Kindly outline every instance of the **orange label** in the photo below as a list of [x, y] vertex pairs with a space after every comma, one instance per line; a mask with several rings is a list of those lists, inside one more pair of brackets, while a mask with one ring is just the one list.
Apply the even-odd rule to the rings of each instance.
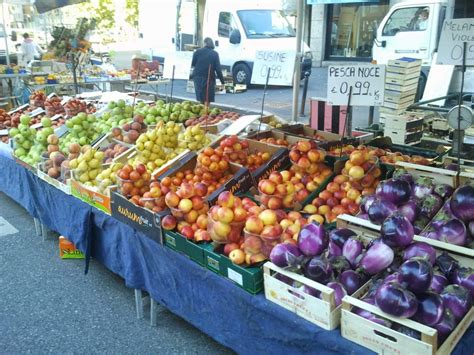
[[72, 194], [77, 197], [91, 205], [109, 214], [111, 213], [110, 197], [107, 196], [89, 189], [85, 186], [74, 180], [71, 180], [71, 186]]

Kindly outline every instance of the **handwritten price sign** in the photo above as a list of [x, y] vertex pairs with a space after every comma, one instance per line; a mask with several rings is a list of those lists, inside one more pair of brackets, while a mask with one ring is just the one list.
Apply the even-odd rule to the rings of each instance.
[[462, 65], [463, 47], [463, 43], [467, 42], [466, 55], [466, 65], [474, 65], [474, 19], [455, 19], [453, 20], [445, 20], [442, 29], [439, 46], [437, 62], [439, 64]]
[[327, 100], [331, 105], [347, 105], [349, 96], [350, 88], [352, 87], [351, 105], [356, 106], [383, 106], [384, 97], [385, 66], [379, 65], [344, 65], [342, 66], [329, 66], [328, 71], [328, 77]]
[[265, 84], [269, 68], [270, 70], [269, 81], [269, 85], [277, 85], [290, 86], [292, 85], [295, 60], [295, 51], [257, 51], [252, 72], [251, 83], [263, 85]]

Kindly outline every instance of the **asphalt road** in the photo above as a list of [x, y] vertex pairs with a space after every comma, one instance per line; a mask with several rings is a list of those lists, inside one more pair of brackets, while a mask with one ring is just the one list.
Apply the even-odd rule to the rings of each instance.
[[[161, 307], [158, 316], [158, 327], [150, 327], [148, 312], [145, 312], [145, 320], [136, 318], [133, 290], [126, 287], [122, 279], [93, 260], [88, 275], [84, 275], [84, 260], [64, 260], [59, 258], [58, 241], [57, 235], [52, 232], [46, 240], [35, 235], [34, 221], [25, 210], [0, 191], [0, 354], [77, 354], [81, 353], [96, 354], [198, 354], [231, 354], [231, 352], [188, 323]], [[12, 227], [17, 230], [6, 235]]]
[[[290, 122], [292, 115], [293, 91], [292, 87], [269, 87], [265, 96], [264, 111], [272, 113]], [[252, 86], [246, 92], [234, 94], [230, 94], [216, 95], [216, 103], [234, 106], [251, 110], [257, 112], [261, 112], [264, 91], [262, 86]], [[312, 73], [309, 79], [304, 111], [305, 116], [298, 116], [298, 122], [308, 123], [310, 112], [310, 98], [325, 98], [327, 87], [327, 68], [321, 68], [313, 68]], [[369, 110], [365, 107], [354, 107], [353, 112], [353, 127], [367, 127]], [[195, 95], [191, 93], [186, 92], [186, 80], [175, 80], [173, 86], [172, 93], [173, 97], [195, 99]], [[160, 87], [157, 92], [161, 95], [171, 95], [171, 84], [164, 87]], [[303, 91], [303, 81], [301, 81], [300, 90], [300, 95], [298, 107], [298, 112], [300, 114]], [[138, 88], [146, 91], [154, 91], [149, 87], [144, 85]]]

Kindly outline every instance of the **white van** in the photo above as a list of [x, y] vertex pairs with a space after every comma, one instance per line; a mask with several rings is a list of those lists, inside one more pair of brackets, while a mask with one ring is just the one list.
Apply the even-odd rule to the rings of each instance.
[[[203, 38], [210, 37], [215, 41], [215, 49], [219, 54], [222, 67], [230, 71], [236, 83], [249, 84], [255, 56], [257, 50], [296, 50], [296, 34], [283, 13], [281, 1], [267, 0], [263, 1], [253, 0], [226, 1], [218, 0], [182, 0], [180, 9], [178, 0], [171, 0], [156, 1], [150, 0], [140, 0], [139, 27], [142, 43], [142, 51], [156, 58], [162, 62], [166, 59], [166, 54], [175, 51], [184, 50], [186, 44], [196, 44], [201, 47]], [[308, 45], [303, 45], [304, 55], [302, 59], [302, 77], [306, 71], [311, 72], [312, 58]]]

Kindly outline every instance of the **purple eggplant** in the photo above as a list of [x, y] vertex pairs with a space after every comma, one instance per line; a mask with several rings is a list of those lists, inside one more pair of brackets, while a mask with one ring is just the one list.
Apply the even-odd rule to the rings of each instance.
[[307, 256], [315, 256], [319, 255], [327, 248], [328, 244], [328, 238], [324, 227], [320, 224], [312, 222], [306, 225], [302, 228], [299, 234], [298, 239], [298, 246], [302, 253]]
[[468, 224], [468, 228], [469, 234], [471, 238], [474, 238], [474, 220], [472, 221]]
[[334, 241], [330, 240], [329, 240], [327, 256], [329, 257], [333, 257], [342, 256], [342, 248], [337, 245]]
[[366, 195], [362, 197], [360, 204], [360, 209], [361, 213], [367, 213], [369, 208], [376, 198], [375, 194], [370, 194], [372, 195]]
[[413, 293], [396, 283], [385, 283], [380, 286], [375, 295], [375, 300], [377, 305], [381, 310], [390, 315], [402, 318], [408, 318], [413, 316], [417, 310], [417, 298]]
[[437, 214], [435, 218], [431, 221], [430, 226], [431, 227], [435, 229], [439, 229], [440, 228], [447, 222], [453, 218], [452, 216], [451, 216], [447, 213], [443, 211]]
[[470, 309], [472, 305], [472, 299], [470, 293], [468, 289], [464, 287], [459, 285], [452, 284], [445, 287], [441, 294], [445, 308], [450, 309], [454, 316], [456, 321], [460, 321], [464, 316]]
[[420, 209], [417, 203], [414, 199], [411, 199], [404, 204], [400, 206], [399, 205], [398, 211], [403, 215], [412, 223], [415, 221], [420, 211]]
[[306, 293], [314, 297], [319, 298], [320, 298], [321, 293], [320, 291], [313, 288], [309, 286], [305, 285], [302, 285], [300, 289], [305, 293]]
[[308, 260], [304, 266], [303, 271], [304, 269], [304, 275], [310, 279], [320, 283], [327, 284], [333, 277], [333, 272], [332, 267], [326, 257], [322, 256], [315, 256]]
[[418, 304], [417, 311], [413, 317], [413, 319], [423, 324], [430, 326], [436, 324], [441, 320], [444, 313], [444, 306], [443, 301], [439, 294], [429, 291], [418, 296]]
[[442, 198], [435, 194], [431, 194], [423, 198], [421, 202], [420, 210], [420, 214], [425, 216], [429, 219], [431, 220], [436, 214], [442, 206], [443, 202]]
[[383, 279], [383, 283], [392, 283], [390, 282], [400, 283], [400, 278], [398, 272], [394, 272], [396, 273], [391, 273], [388, 275]]
[[373, 244], [363, 255], [358, 265], [365, 272], [370, 275], [374, 275], [380, 272], [385, 269], [393, 262], [394, 258], [394, 252], [389, 246], [382, 242], [378, 242]]
[[356, 265], [356, 261], [357, 259], [362, 253], [364, 249], [364, 245], [361, 240], [356, 237], [350, 237], [345, 243], [342, 249], [342, 254], [349, 262], [353, 267]]
[[[375, 297], [375, 295], [378, 289], [384, 282], [384, 280], [382, 279], [375, 279], [369, 287], [369, 288], [365, 297], [366, 298], [370, 298], [374, 299]], [[374, 303], [370, 303], [373, 304], [375, 304], [375, 300]]]
[[399, 270], [400, 276], [401, 285], [405, 287], [416, 294], [420, 294], [427, 291], [431, 283], [433, 275], [433, 268], [429, 261], [423, 258], [416, 257], [406, 261], [402, 264]]
[[380, 183], [376, 189], [376, 197], [381, 200], [390, 202], [397, 206], [405, 203], [409, 200], [411, 193], [411, 188], [409, 183], [403, 180], [399, 179], [390, 179]]
[[[359, 316], [369, 320], [373, 322], [387, 327], [391, 327], [392, 323], [388, 320], [384, 318], [378, 316], [366, 310], [357, 307], [353, 307], [353, 312]], [[375, 305], [375, 301], [374, 297], [365, 297], [361, 300], [372, 305]]]
[[448, 279], [443, 275], [439, 273], [435, 272], [432, 279], [429, 289], [439, 294], [443, 291], [443, 290], [449, 283]]
[[459, 264], [457, 260], [451, 256], [446, 252], [442, 252], [436, 259], [436, 265], [446, 278], [450, 279], [453, 272], [459, 268]]
[[410, 259], [413, 257], [423, 257], [427, 259], [433, 266], [436, 260], [436, 250], [430, 245], [424, 242], [414, 242], [404, 249], [403, 254], [403, 260], [405, 261]]
[[329, 232], [329, 237], [330, 241], [332, 241], [338, 246], [342, 249], [343, 246], [347, 239], [348, 239], [353, 236], [357, 236], [355, 232], [347, 228], [337, 228], [339, 229], [334, 229]]
[[412, 189], [412, 195], [421, 200], [428, 196], [432, 194], [433, 190], [433, 186], [432, 182], [429, 178], [423, 177], [419, 177], [415, 182]]
[[278, 280], [282, 282], [291, 286], [293, 285], [294, 280], [291, 278], [283, 274], [277, 273], [276, 273], [274, 277]]
[[448, 243], [462, 246], [466, 244], [467, 238], [467, 233], [465, 224], [460, 220], [455, 218], [445, 223], [441, 226], [437, 232], [438, 236], [438, 240]]
[[414, 184], [414, 180], [412, 175], [407, 172], [406, 170], [402, 169], [398, 169], [396, 170], [395, 170], [392, 176], [392, 178], [398, 180], [402, 180], [412, 185]]
[[418, 340], [421, 340], [421, 334], [420, 332], [400, 324], [395, 323], [392, 328], [398, 332]]
[[447, 164], [445, 167], [445, 169], [453, 171], [457, 171], [458, 169], [458, 165], [454, 163], [449, 163], [451, 164]]
[[281, 243], [274, 246], [272, 250], [269, 257], [271, 262], [277, 266], [282, 267], [288, 267], [288, 266], [292, 267], [299, 266], [303, 260], [301, 251], [299, 249], [296, 245], [289, 243]]
[[474, 269], [469, 267], [460, 267], [451, 274], [451, 281], [454, 283], [464, 287], [469, 290], [472, 298], [474, 299]]
[[343, 256], [338, 256], [336, 257], [331, 257], [328, 259], [331, 265], [333, 272], [335, 278], [337, 278], [339, 274], [347, 270], [351, 269], [351, 266], [348, 260]]
[[351, 295], [361, 287], [363, 282], [362, 279], [361, 275], [357, 272], [353, 270], [346, 270], [340, 274], [338, 278], [339, 282], [343, 285], [349, 295]]
[[457, 324], [456, 325], [456, 320], [451, 310], [445, 307], [445, 309], [443, 315], [441, 319], [437, 324], [433, 325], [433, 329], [434, 327], [438, 332], [438, 344], [442, 344], [455, 328]]
[[444, 200], [448, 199], [453, 194], [454, 190], [455, 189], [451, 186], [447, 184], [436, 184], [434, 188], [434, 192]]
[[474, 220], [474, 186], [468, 185], [464, 185], [456, 190], [453, 194], [451, 199], [450, 206], [453, 214], [458, 218], [465, 223], [469, 223], [470, 221]]
[[345, 289], [341, 283], [337, 282], [330, 282], [326, 285], [331, 288], [335, 291], [334, 293], [335, 299], [335, 303], [336, 307], [340, 305], [342, 303], [342, 299], [347, 293]]
[[369, 217], [367, 213], [361, 213], [356, 216], [361, 219], [366, 220], [368, 221], [369, 219]]
[[383, 221], [381, 232], [382, 239], [384, 243], [392, 247], [406, 247], [413, 241], [414, 233], [413, 227], [409, 220], [403, 215], [399, 212], [395, 212]]
[[368, 210], [369, 219], [372, 223], [380, 225], [385, 219], [397, 210], [397, 206], [389, 201], [385, 200], [376, 199], [371, 205]]

